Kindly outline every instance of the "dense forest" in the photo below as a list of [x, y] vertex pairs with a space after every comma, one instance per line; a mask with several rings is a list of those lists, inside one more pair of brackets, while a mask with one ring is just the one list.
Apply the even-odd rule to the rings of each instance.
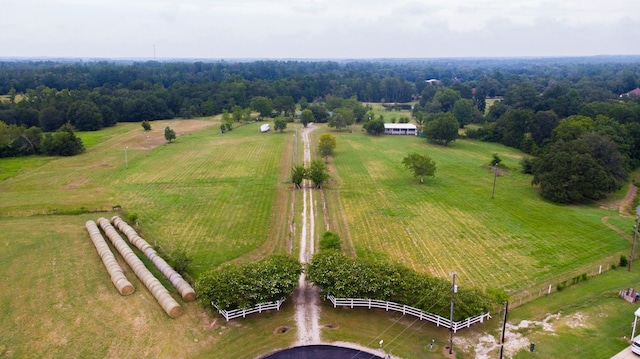
[[[640, 96], [631, 91], [640, 87], [640, 57], [591, 57], [579, 58], [389, 60], [369, 61], [137, 62], [109, 62], [4, 61], [0, 66], [0, 157], [36, 154], [69, 155], [81, 152], [83, 148], [74, 136], [73, 130], [97, 130], [117, 123], [206, 116], [221, 114], [236, 121], [251, 119], [251, 112], [258, 112], [261, 117], [283, 115], [292, 120], [297, 109], [303, 110], [303, 121], [327, 122], [338, 129], [354, 122], [362, 122], [370, 133], [379, 134], [381, 119], [374, 118], [360, 102], [413, 103], [413, 119], [430, 139], [447, 143], [455, 139], [457, 131], [445, 135], [442, 128], [466, 128], [466, 136], [518, 148], [533, 157], [523, 160], [523, 170], [531, 174], [543, 197], [563, 203], [581, 202], [598, 199], [619, 188], [627, 179], [629, 172], [640, 165]], [[487, 99], [492, 99], [492, 106], [487, 106]]]

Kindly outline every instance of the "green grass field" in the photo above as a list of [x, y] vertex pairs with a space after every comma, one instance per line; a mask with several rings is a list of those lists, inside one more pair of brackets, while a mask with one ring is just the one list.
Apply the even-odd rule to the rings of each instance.
[[[607, 215], [614, 224], [630, 227], [634, 220], [620, 217], [617, 211], [606, 210], [593, 206], [562, 206], [542, 201], [530, 183], [532, 178], [519, 172], [520, 152], [500, 145], [464, 140], [455, 141], [448, 147], [427, 144], [425, 140], [416, 137], [390, 136], [371, 137], [360, 132], [350, 133], [335, 132], [338, 144], [334, 165], [339, 185], [329, 187], [328, 192], [337, 191], [345, 213], [358, 257], [387, 258], [440, 277], [449, 277], [449, 273], [456, 272], [461, 285], [484, 287], [500, 287], [516, 292], [592, 263], [628, 248], [629, 242], [604, 225], [601, 219]], [[429, 154], [437, 165], [436, 176], [422, 185], [401, 164], [402, 158], [413, 151]], [[491, 198], [494, 176], [488, 165], [493, 153], [499, 154], [508, 170], [497, 178], [495, 198]]]
[[[196, 303], [181, 303], [186, 315], [171, 321], [128, 268], [127, 275], [137, 289], [133, 295], [121, 298], [111, 283], [84, 229], [85, 220], [113, 216], [112, 207], [119, 204], [128, 213], [136, 213], [144, 238], [168, 251], [183, 247], [193, 260], [192, 277], [227, 261], [252, 261], [272, 252], [298, 252], [298, 238], [290, 236], [290, 227], [300, 234], [301, 195], [292, 194], [288, 178], [292, 159], [302, 160], [301, 141], [296, 148], [295, 125], [290, 125], [285, 132], [259, 133], [256, 122], [220, 135], [216, 119], [152, 121], [153, 130], [145, 133], [138, 123], [121, 124], [98, 132], [79, 133], [87, 148], [86, 154], [68, 158], [42, 158], [0, 159], [0, 276], [7, 279], [0, 298], [0, 357], [198, 357], [247, 358], [291, 345], [296, 337], [292, 303], [286, 302], [283, 311], [228, 322]], [[554, 205], [540, 200], [528, 177], [518, 173], [519, 152], [498, 145], [459, 140], [447, 147], [427, 145], [423, 139], [402, 137], [367, 137], [358, 125], [355, 132], [332, 132], [338, 139], [337, 156], [329, 161], [332, 178], [325, 188], [328, 217], [322, 215], [320, 191], [315, 191], [317, 235], [321, 234], [325, 222], [343, 238], [346, 254], [377, 258], [388, 258], [443, 277], [456, 270], [460, 286], [503, 287], [514, 292], [552, 279], [628, 249], [629, 242], [601, 222], [606, 215], [609, 223], [623, 229], [631, 228], [633, 220], [594, 206], [578, 207]], [[383, 311], [335, 310], [324, 304], [321, 320], [324, 341], [349, 341], [377, 349], [377, 335], [382, 335], [390, 351], [406, 358], [440, 358], [449, 332]], [[430, 154], [438, 164], [437, 176], [422, 186], [399, 163], [411, 150]], [[495, 199], [490, 199], [493, 175], [485, 166], [496, 151], [511, 170], [498, 178]], [[174, 143], [164, 144], [163, 126], [171, 126], [179, 136]], [[460, 335], [471, 336], [492, 328], [494, 321]], [[436, 339], [436, 352], [428, 349], [429, 338]], [[312, 135], [315, 140], [326, 128], [321, 125]], [[471, 356], [468, 349], [459, 351], [459, 357]], [[96, 210], [105, 212], [62, 215]], [[293, 328], [281, 334], [279, 327]]]

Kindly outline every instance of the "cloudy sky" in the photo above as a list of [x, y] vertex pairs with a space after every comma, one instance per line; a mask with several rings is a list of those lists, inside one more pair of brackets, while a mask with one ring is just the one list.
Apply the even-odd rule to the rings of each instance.
[[629, 54], [640, 55], [640, 0], [473, 0], [237, 0], [0, 0], [0, 57], [153, 58], [155, 53], [158, 58], [403, 58], [549, 56], [568, 56]]

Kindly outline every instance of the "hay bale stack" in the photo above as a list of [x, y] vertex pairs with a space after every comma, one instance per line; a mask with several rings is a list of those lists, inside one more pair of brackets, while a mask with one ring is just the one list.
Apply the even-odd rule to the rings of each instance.
[[168, 315], [172, 318], [176, 318], [183, 314], [183, 310], [162, 284], [158, 280], [145, 266], [143, 262], [138, 258], [132, 250], [117, 232], [107, 219], [103, 218], [99, 218], [98, 223], [112, 243], [135, 273], [143, 284], [144, 284]]
[[111, 220], [112, 224], [128, 237], [130, 242], [133, 244], [149, 258], [158, 270], [162, 272], [165, 277], [171, 282], [173, 286], [177, 289], [184, 301], [192, 301], [196, 299], [196, 295], [195, 291], [183, 277], [177, 272], [161, 257], [158, 254], [151, 245], [139, 236], [136, 231], [118, 216], [114, 216]]
[[85, 226], [96, 249], [101, 259], [111, 278], [112, 282], [119, 292], [120, 294], [125, 296], [132, 294], [135, 290], [132, 284], [127, 280], [121, 267], [117, 262], [112, 252], [101, 234], [99, 229], [94, 221], [90, 220], [86, 222]]

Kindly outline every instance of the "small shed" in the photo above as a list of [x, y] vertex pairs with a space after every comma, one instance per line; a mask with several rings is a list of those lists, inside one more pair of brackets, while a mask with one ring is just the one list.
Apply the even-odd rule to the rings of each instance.
[[260, 127], [260, 131], [263, 133], [268, 132], [270, 129], [270, 125], [268, 124], [262, 124]]
[[385, 134], [394, 135], [417, 135], [417, 128], [415, 125], [406, 123], [385, 123], [384, 126], [385, 130]]

